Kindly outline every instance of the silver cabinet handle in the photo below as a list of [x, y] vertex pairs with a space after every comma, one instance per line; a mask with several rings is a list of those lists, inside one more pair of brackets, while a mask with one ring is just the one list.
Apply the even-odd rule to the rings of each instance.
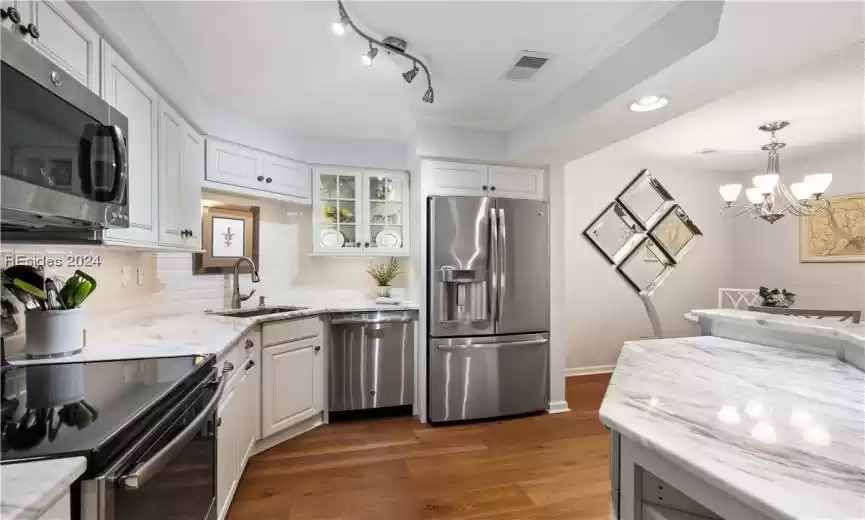
[[507, 245], [507, 229], [504, 209], [499, 209], [499, 214], [500, 240], [499, 242], [500, 250], [498, 254], [499, 262], [499, 278], [497, 311], [497, 323], [501, 325], [501, 321], [504, 307], [504, 302], [506, 290], [506, 281], [507, 263], [506, 259]]
[[[203, 425], [210, 417], [217, 405], [229, 378], [223, 376], [214, 395], [202, 411], [177, 436], [150, 458], [134, 467], [130, 472], [120, 477], [119, 481], [125, 489], [140, 489], [154, 476], [171, 461], [173, 457], [185, 447], [195, 436]], [[222, 421], [217, 420], [217, 426]]]
[[353, 324], [373, 324], [396, 323], [408, 323], [416, 320], [410, 317], [404, 317], [390, 317], [373, 319], [355, 318], [347, 318], [335, 319], [330, 322], [334, 325]]
[[542, 345], [548, 343], [549, 339], [537, 339], [535, 340], [528, 340], [511, 342], [495, 343], [464, 344], [452, 345], [438, 345], [437, 349], [441, 351], [457, 351], [480, 350], [497, 349], [502, 348], [523, 346]]
[[246, 339], [245, 341], [245, 345], [244, 345], [246, 349], [253, 348], [254, 346], [254, 342], [250, 339]]
[[498, 273], [499, 265], [498, 253], [499, 249], [498, 242], [499, 242], [498, 233], [498, 222], [497, 213], [495, 208], [490, 208], [490, 225], [491, 237], [489, 250], [490, 252], [490, 274], [489, 291], [490, 321], [498, 323], [500, 310], [498, 305], [499, 301]]

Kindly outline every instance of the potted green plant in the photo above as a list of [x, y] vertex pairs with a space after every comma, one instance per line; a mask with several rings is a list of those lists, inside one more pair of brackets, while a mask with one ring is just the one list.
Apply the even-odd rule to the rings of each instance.
[[789, 292], [784, 288], [780, 289], [775, 288], [770, 289], [762, 285], [759, 289], [759, 294], [762, 299], [762, 306], [769, 307], [788, 308], [795, 303], [796, 294]]
[[391, 284], [395, 278], [401, 274], [399, 261], [393, 257], [386, 263], [380, 263], [373, 260], [367, 269], [367, 273], [373, 278], [377, 285], [377, 295], [380, 297], [390, 297], [391, 293]]

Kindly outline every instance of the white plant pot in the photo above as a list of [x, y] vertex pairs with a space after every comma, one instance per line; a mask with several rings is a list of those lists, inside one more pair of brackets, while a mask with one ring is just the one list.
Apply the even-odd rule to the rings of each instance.
[[34, 359], [59, 357], [76, 354], [82, 350], [84, 345], [84, 315], [82, 307], [77, 309], [40, 311], [34, 310], [27, 311], [25, 315], [26, 351], [29, 358]]

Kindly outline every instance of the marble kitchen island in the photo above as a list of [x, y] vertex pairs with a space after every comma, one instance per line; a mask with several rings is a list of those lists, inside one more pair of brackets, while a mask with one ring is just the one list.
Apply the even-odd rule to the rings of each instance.
[[[791, 319], [765, 320], [765, 315], [739, 314], [725, 324], [735, 329], [735, 322], [760, 323], [764, 337], [779, 329], [786, 346], [780, 347], [710, 336], [629, 342], [623, 348], [599, 413], [601, 420], [611, 431], [612, 517], [624, 520], [723, 518], [729, 520], [852, 520], [865, 518], [865, 372], [845, 360], [844, 353], [857, 352], [865, 342], [856, 328], [837, 335], [824, 323], [812, 327], [804, 320], [791, 327]], [[815, 338], [828, 335], [841, 339], [841, 346], [830, 344], [824, 348]], [[801, 349], [795, 346], [794, 330], [801, 335]]]

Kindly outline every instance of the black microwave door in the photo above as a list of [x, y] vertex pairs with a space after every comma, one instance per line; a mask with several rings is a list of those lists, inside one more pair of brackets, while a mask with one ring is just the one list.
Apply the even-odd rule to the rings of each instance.
[[123, 188], [115, 185], [120, 179], [116, 172], [119, 154], [114, 145], [110, 129], [66, 100], [43, 87], [3, 61], [0, 75], [3, 118], [0, 122], [0, 138], [2, 174], [33, 184], [95, 201], [111, 201]]

